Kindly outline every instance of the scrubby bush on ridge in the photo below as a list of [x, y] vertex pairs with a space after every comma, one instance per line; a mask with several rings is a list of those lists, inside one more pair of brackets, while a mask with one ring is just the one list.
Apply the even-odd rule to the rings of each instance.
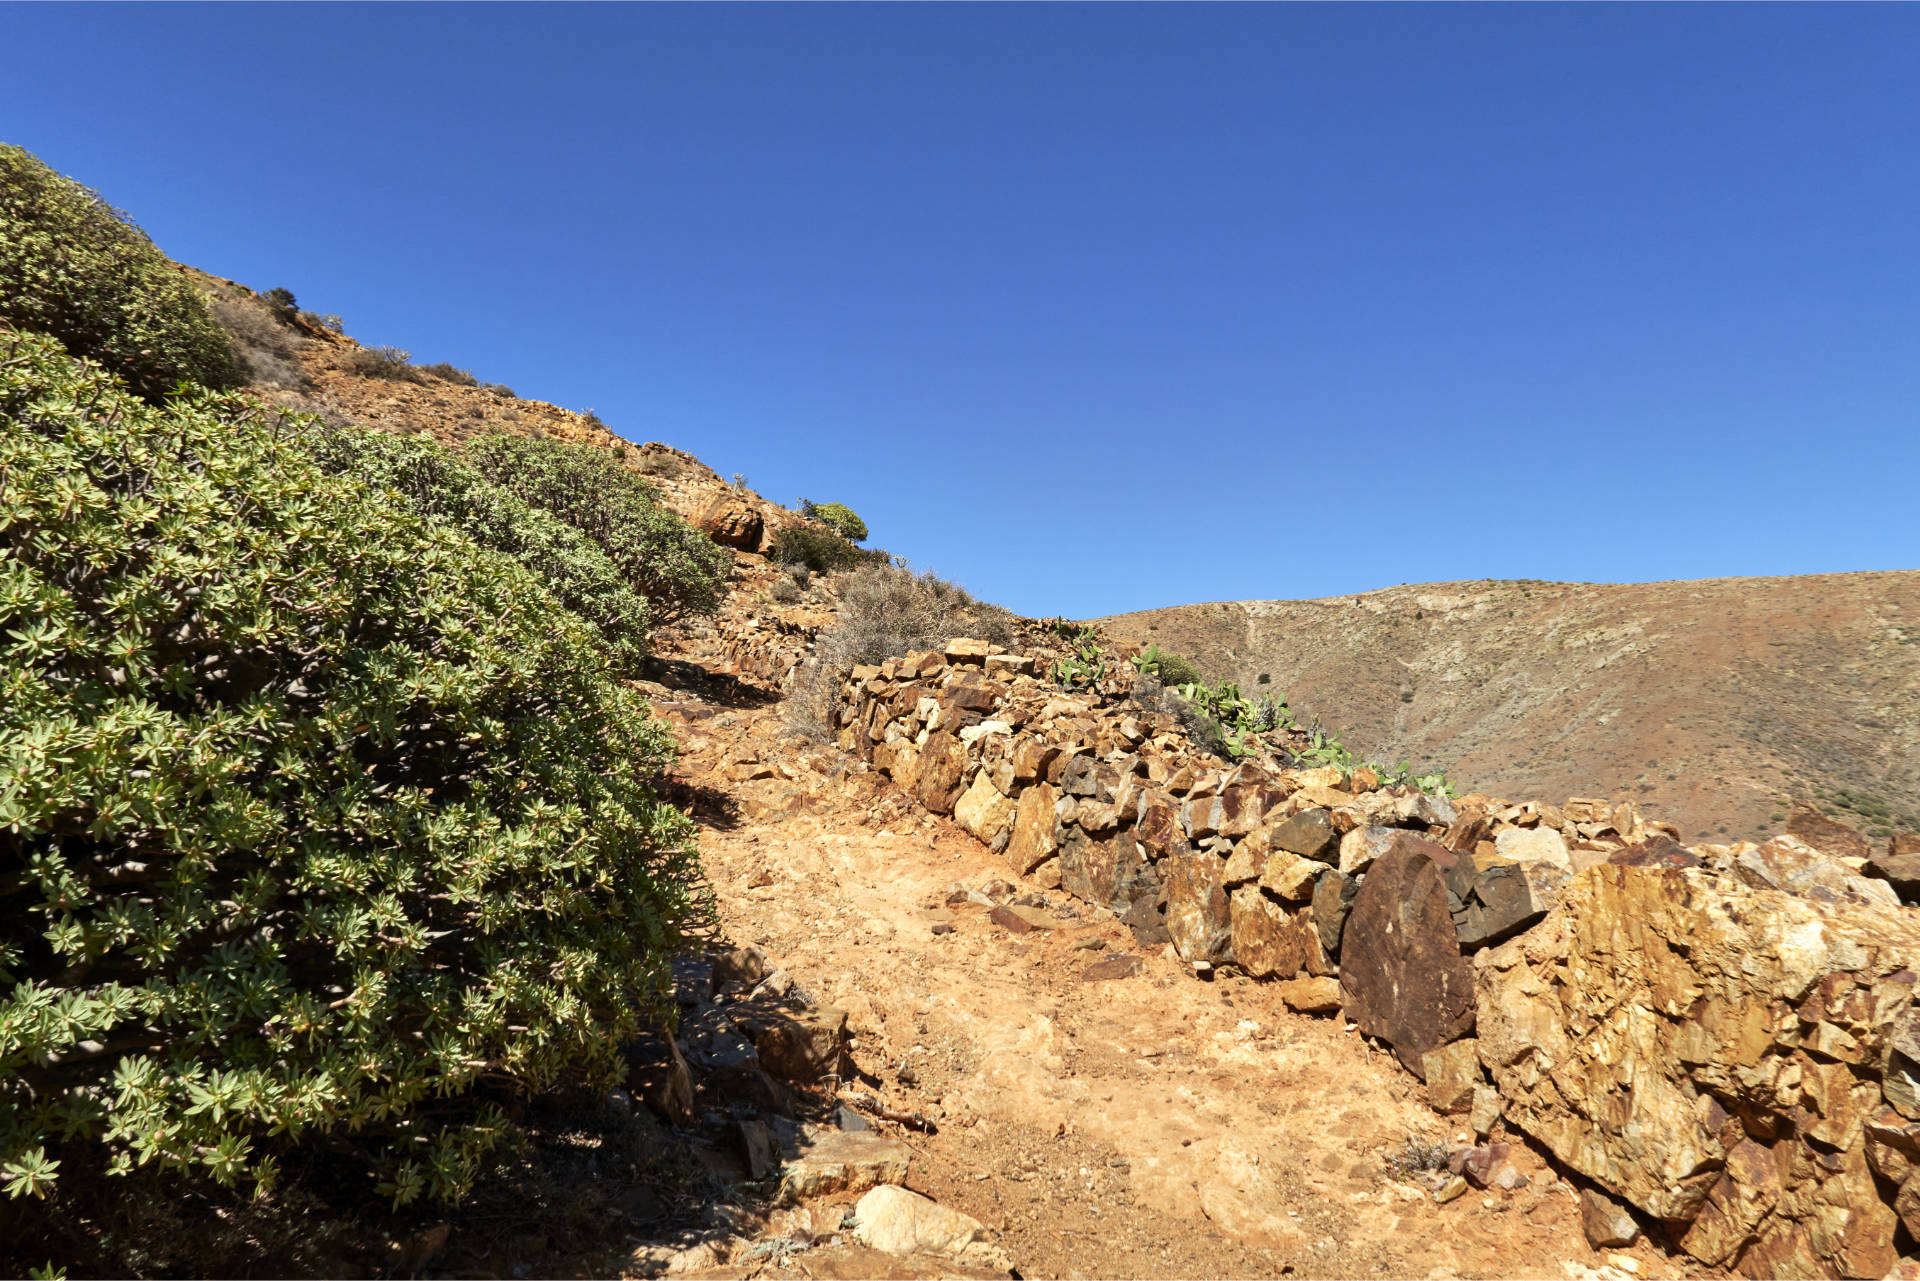
[[[856, 547], [838, 532], [796, 524], [782, 527], [776, 534], [767, 554], [777, 563], [792, 566], [802, 566], [813, 573], [833, 573], [875, 560], [876, 555]], [[887, 559], [883, 553], [877, 556], [877, 560], [883, 562]]]
[[648, 602], [657, 623], [716, 611], [724, 594], [731, 560], [726, 551], [657, 501], [657, 492], [635, 473], [617, 464], [603, 449], [491, 433], [465, 444], [461, 455], [489, 481], [581, 531], [601, 547]]
[[586, 630], [520, 565], [318, 466], [288, 441], [293, 432], [250, 401], [204, 392], [150, 408], [38, 336], [0, 336], [0, 880], [0, 1180], [11, 1196], [82, 1196], [101, 1174], [149, 1166], [272, 1183], [283, 1147], [326, 1132], [373, 1163], [393, 1200], [457, 1195], [507, 1129], [493, 1103], [565, 1078], [606, 1085], [618, 1075], [617, 1046], [668, 990], [667, 954], [691, 915], [691, 824], [649, 791], [673, 744], [639, 698], [611, 679]]
[[612, 668], [621, 675], [636, 675], [648, 652], [649, 606], [603, 549], [587, 535], [486, 479], [455, 450], [424, 436], [402, 437], [376, 430], [311, 424], [306, 430], [305, 444], [329, 471], [356, 477], [378, 489], [400, 493], [419, 513], [454, 525], [486, 547], [511, 555], [540, 577], [561, 603], [600, 630], [600, 642]]
[[870, 534], [865, 522], [849, 508], [839, 502], [817, 503], [803, 498], [800, 505], [801, 515], [825, 522], [852, 543], [863, 542]]
[[92, 358], [123, 378], [136, 394], [154, 401], [184, 379], [220, 389], [238, 383], [233, 352], [201, 293], [139, 228], [90, 189], [53, 171], [21, 147], [0, 143], [0, 323], [54, 336], [73, 354]]

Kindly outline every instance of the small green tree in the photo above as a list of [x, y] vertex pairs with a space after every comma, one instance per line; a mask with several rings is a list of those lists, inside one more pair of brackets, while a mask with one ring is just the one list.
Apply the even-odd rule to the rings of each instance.
[[802, 498], [800, 514], [826, 523], [851, 542], [858, 543], [864, 541], [869, 535], [868, 527], [859, 516], [843, 504], [836, 502], [818, 503]]
[[23, 148], [0, 143], [0, 324], [53, 335], [73, 354], [92, 358], [123, 378], [138, 396], [154, 401], [184, 379], [217, 389], [236, 385], [240, 380], [231, 346], [200, 291], [131, 221], [92, 191], [50, 169]]
[[508, 1129], [495, 1103], [566, 1079], [602, 1086], [618, 1078], [620, 1044], [669, 991], [668, 955], [696, 913], [691, 825], [649, 789], [674, 750], [665, 727], [609, 673], [591, 634], [520, 564], [348, 477], [329, 475], [295, 444], [299, 428], [241, 398], [202, 392], [148, 407], [42, 337], [0, 333], [0, 1184], [12, 1198], [80, 1197], [103, 1175], [147, 1168], [271, 1184], [284, 1149], [318, 1135], [376, 1169], [393, 1201], [458, 1195]]

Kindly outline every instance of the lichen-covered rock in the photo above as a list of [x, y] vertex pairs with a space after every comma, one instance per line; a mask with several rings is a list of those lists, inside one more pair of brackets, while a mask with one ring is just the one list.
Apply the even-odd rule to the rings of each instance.
[[1599, 865], [1578, 876], [1544, 923], [1477, 958], [1479, 1050], [1506, 1101], [1507, 1121], [1542, 1142], [1564, 1163], [1647, 1213], [1683, 1228], [1681, 1246], [1700, 1261], [1753, 1275], [1880, 1276], [1893, 1264], [1894, 1208], [1881, 1197], [1868, 1164], [1867, 1124], [1881, 1104], [1883, 1071], [1905, 1029], [1915, 1026], [1913, 957], [1920, 956], [1920, 922], [1904, 911], [1803, 898], [1695, 870]]

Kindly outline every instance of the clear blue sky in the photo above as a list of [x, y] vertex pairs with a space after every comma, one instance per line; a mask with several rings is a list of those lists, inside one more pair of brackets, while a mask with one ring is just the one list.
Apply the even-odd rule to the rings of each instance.
[[1616, 581], [1917, 567], [1920, 544], [1920, 6], [427, 7], [14, 5], [0, 10], [0, 132], [129, 209], [175, 257], [344, 317], [349, 332], [573, 408], [592, 406], [623, 436], [670, 441], [780, 501], [841, 499], [862, 513], [880, 543], [1023, 612], [1084, 616], [1201, 599], [1322, 596], [1405, 582], [1487, 577]]

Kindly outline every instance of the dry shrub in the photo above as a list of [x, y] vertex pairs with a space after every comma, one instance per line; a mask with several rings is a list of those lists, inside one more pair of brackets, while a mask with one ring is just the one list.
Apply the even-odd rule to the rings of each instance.
[[789, 720], [795, 729], [821, 740], [832, 736], [827, 715], [839, 677], [852, 666], [876, 664], [912, 651], [938, 648], [954, 637], [970, 636], [1002, 646], [1011, 644], [1015, 635], [1013, 614], [999, 606], [975, 600], [966, 590], [927, 571], [916, 572], [898, 565], [869, 563], [848, 574], [840, 583], [838, 621], [818, 636], [813, 654], [795, 674], [788, 698]]
[[230, 338], [236, 364], [250, 385], [289, 388], [303, 388], [307, 380], [295, 356], [296, 350], [305, 340], [283, 322], [268, 303], [251, 296], [233, 293], [222, 289], [213, 300], [213, 315]]

